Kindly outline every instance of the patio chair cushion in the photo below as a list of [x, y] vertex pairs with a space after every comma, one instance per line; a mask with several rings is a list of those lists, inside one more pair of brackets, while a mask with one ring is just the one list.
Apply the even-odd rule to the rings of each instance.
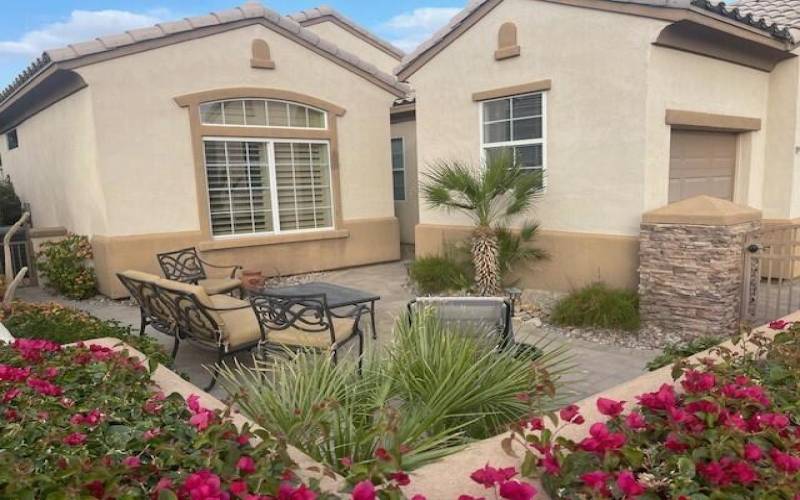
[[223, 294], [241, 287], [242, 283], [240, 279], [224, 278], [210, 278], [206, 279], [202, 279], [198, 281], [198, 285], [204, 288], [208, 295], [212, 295]]
[[127, 270], [119, 274], [128, 278], [139, 281], [151, 283], [155, 283], [162, 278], [157, 275], [135, 270]]
[[222, 320], [223, 324], [224, 341], [229, 349], [235, 349], [243, 345], [260, 340], [261, 332], [258, 320], [253, 310], [250, 306], [249, 302], [232, 297], [228, 295], [214, 295], [209, 297], [215, 308], [222, 309], [240, 308], [228, 311], [217, 311]]
[[[292, 346], [309, 347], [315, 348], [328, 349], [332, 347], [330, 331], [316, 332], [308, 332], [298, 328], [292, 327], [282, 330], [271, 329], [267, 333], [267, 341], [272, 343]], [[333, 322], [335, 337], [335, 344], [340, 344], [352, 337], [354, 334], [354, 328], [355, 320], [352, 318], [333, 318]]]

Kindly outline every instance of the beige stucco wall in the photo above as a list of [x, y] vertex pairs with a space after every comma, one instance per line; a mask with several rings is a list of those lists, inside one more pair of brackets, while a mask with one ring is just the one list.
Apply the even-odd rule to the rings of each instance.
[[[188, 111], [174, 103], [173, 97], [200, 91], [234, 87], [259, 87], [288, 90], [324, 99], [347, 110], [338, 123], [342, 200], [341, 212], [345, 220], [393, 216], [392, 190], [389, 163], [389, 108], [395, 96], [332, 62], [259, 24], [216, 35], [108, 61], [78, 69], [88, 84], [93, 96], [93, 120], [102, 139], [97, 142], [97, 160], [101, 185], [108, 201], [108, 223], [102, 235], [109, 236], [188, 231], [197, 231], [199, 227]], [[250, 68], [250, 48], [253, 38], [262, 38], [269, 43], [276, 66], [274, 71]]]
[[[471, 93], [548, 79], [552, 80], [552, 89], [547, 92], [547, 117], [546, 134], [547, 190], [532, 212], [545, 228], [562, 231], [631, 235], [638, 233], [639, 215], [644, 205], [644, 177], [646, 80], [649, 44], [663, 23], [652, 20], [529, 0], [506, 0], [409, 78], [417, 93], [418, 154], [421, 175], [430, 162], [441, 158], [464, 159], [478, 163], [480, 154], [479, 105], [471, 100]], [[521, 56], [500, 61], [494, 59], [498, 29], [506, 21], [516, 22]], [[420, 206], [420, 221], [425, 224], [462, 224], [465, 220], [428, 207]]]
[[324, 39], [351, 53], [356, 55], [362, 59], [373, 64], [383, 71], [392, 74], [393, 69], [400, 64], [400, 60], [397, 59], [351, 32], [330, 21], [325, 21], [305, 27]]
[[[734, 202], [761, 209], [763, 202], [766, 138], [772, 118], [768, 116], [770, 89], [770, 73], [710, 58], [651, 45], [647, 76], [647, 114], [646, 118], [647, 148], [643, 168], [646, 173], [646, 185], [645, 211], [667, 205], [670, 150], [670, 126], [665, 124], [666, 109], [758, 118], [763, 122], [761, 130], [739, 134], [739, 151], [734, 184]], [[772, 184], [786, 183], [786, 179], [772, 178]], [[780, 107], [780, 98], [773, 103]]]
[[64, 226], [76, 232], [85, 233], [105, 230], [107, 219], [107, 209], [104, 194], [101, 189], [96, 166], [96, 151], [91, 94], [90, 89], [83, 89], [51, 106], [47, 110], [32, 117], [17, 127], [19, 147], [8, 151], [6, 136], [0, 137], [0, 153], [4, 172], [10, 175], [16, 191], [23, 201], [31, 204], [33, 222], [37, 227]]
[[400, 229], [400, 241], [405, 244], [415, 244], [415, 227], [419, 221], [418, 181], [417, 172], [417, 150], [416, 121], [410, 120], [391, 124], [391, 138], [402, 138], [404, 146], [405, 174], [405, 201], [394, 201], [395, 214], [399, 221]]

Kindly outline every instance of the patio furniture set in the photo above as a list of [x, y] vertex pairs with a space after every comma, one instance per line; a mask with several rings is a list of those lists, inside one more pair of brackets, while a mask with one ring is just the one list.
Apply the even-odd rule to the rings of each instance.
[[[174, 338], [172, 357], [176, 356], [181, 342], [186, 341], [216, 352], [218, 364], [234, 354], [256, 349], [263, 354], [270, 348], [287, 349], [310, 348], [330, 353], [333, 363], [338, 361], [338, 350], [352, 341], [358, 341], [359, 371], [364, 348], [364, 336], [361, 326], [362, 317], [369, 316], [373, 339], [377, 338], [375, 319], [375, 304], [381, 297], [369, 292], [325, 282], [312, 282], [276, 288], [262, 287], [246, 289], [237, 277], [241, 266], [218, 266], [203, 260], [194, 247], [156, 255], [164, 277], [131, 269], [116, 275], [139, 306], [141, 318], [140, 335], [144, 335], [147, 326]], [[441, 320], [459, 327], [469, 324], [474, 328], [458, 330], [475, 332], [480, 331], [499, 336], [498, 345], [503, 348], [513, 343], [513, 333], [511, 329], [511, 304], [508, 299], [489, 297], [426, 297], [416, 299], [408, 304], [409, 317], [424, 308], [433, 308]], [[210, 278], [206, 268], [227, 272], [225, 278]], [[216, 384], [216, 371], [206, 389], [210, 390]]]

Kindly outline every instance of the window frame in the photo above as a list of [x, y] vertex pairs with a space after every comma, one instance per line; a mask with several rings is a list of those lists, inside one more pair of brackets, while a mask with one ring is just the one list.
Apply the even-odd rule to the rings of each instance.
[[[395, 202], [405, 202], [408, 200], [407, 191], [406, 158], [405, 141], [404, 136], [399, 136], [390, 138], [390, 143], [391, 165], [393, 196]], [[402, 167], [401, 169], [395, 169], [394, 162], [394, 154], [391, 148], [391, 144], [398, 139], [401, 145]], [[403, 179], [403, 199], [398, 199], [394, 197], [395, 192], [394, 177], [395, 172], [401, 172]]]
[[[329, 114], [326, 110], [300, 102], [292, 101], [284, 99], [266, 98], [230, 98], [207, 101], [200, 103], [197, 110], [200, 125], [204, 127], [250, 128], [255, 129], [274, 129], [323, 131], [329, 129]], [[287, 117], [289, 116], [288, 111], [288, 105], [292, 104], [316, 111], [320, 112], [323, 116], [323, 127], [299, 127], [295, 126], [263, 125], [230, 124], [224, 123], [217, 124], [213, 123], [207, 123], [203, 121], [202, 109], [204, 105], [216, 104], [219, 103], [222, 107], [222, 115], [223, 123], [225, 120], [224, 103], [241, 101], [243, 109], [243, 116], [246, 116], [244, 106], [244, 101], [261, 101], [265, 103], [265, 116], [268, 122], [269, 112], [266, 102], [279, 102], [287, 105]], [[306, 117], [308, 122], [308, 114], [306, 111]]]
[[[15, 128], [5, 133], [7, 151], [11, 151], [18, 148], [19, 148], [19, 140], [17, 128]], [[13, 146], [12, 143], [12, 136], [13, 138]]]
[[[547, 137], [548, 93], [545, 89], [532, 92], [526, 92], [495, 98], [478, 101], [479, 120], [478, 118], [480, 145], [480, 159], [482, 164], [486, 164], [486, 149], [505, 147], [515, 147], [540, 144], [542, 148], [542, 163], [541, 167], [523, 169], [530, 171], [540, 171], [542, 175], [541, 186], [538, 191], [542, 193], [546, 192], [547, 188], [547, 173], [548, 163], [547, 158], [548, 154]], [[541, 111], [542, 129], [541, 137], [537, 139], [512, 140], [500, 142], [488, 143], [485, 142], [485, 124], [498, 123], [507, 120], [499, 120], [484, 122], [484, 115], [485, 105], [489, 103], [507, 100], [509, 101], [509, 111], [510, 115], [509, 120], [513, 122], [513, 99], [537, 94], [541, 96], [542, 107]], [[509, 132], [513, 138], [513, 123]]]
[[[209, 234], [213, 240], [220, 241], [243, 238], [297, 234], [333, 231], [336, 227], [336, 212], [335, 193], [333, 187], [333, 174], [331, 140], [270, 138], [260, 137], [210, 136], [202, 136], [201, 140], [203, 145], [208, 141], [241, 142], [254, 142], [267, 144], [267, 165], [269, 177], [270, 208], [273, 231], [256, 231], [245, 233], [218, 235], [213, 234], [213, 214], [211, 210], [210, 188], [208, 181], [208, 175], [205, 154], [203, 156], [205, 187], [207, 195], [206, 202], [209, 218]], [[275, 155], [274, 146], [276, 142], [281, 143], [310, 144], [322, 144], [327, 146], [327, 158], [329, 173], [329, 183], [328, 187], [331, 205], [331, 225], [317, 228], [280, 230], [280, 216], [277, 193], [277, 176], [275, 168]]]

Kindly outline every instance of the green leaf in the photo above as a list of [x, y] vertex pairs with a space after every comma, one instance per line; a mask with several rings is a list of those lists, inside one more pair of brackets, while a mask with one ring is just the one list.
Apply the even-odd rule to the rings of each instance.
[[693, 461], [687, 457], [682, 457], [678, 459], [678, 470], [680, 475], [689, 479], [694, 478], [696, 473], [695, 466]]

